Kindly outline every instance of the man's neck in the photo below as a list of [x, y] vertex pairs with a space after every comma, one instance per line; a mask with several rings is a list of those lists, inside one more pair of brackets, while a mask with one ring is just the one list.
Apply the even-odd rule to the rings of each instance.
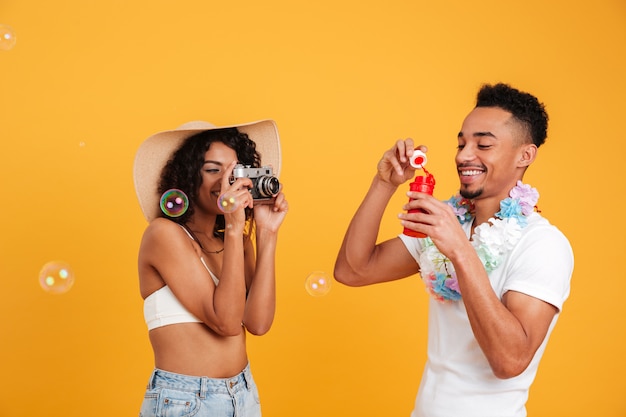
[[513, 181], [509, 188], [502, 189], [498, 195], [487, 197], [479, 197], [472, 201], [474, 206], [474, 215], [475, 219], [474, 223], [474, 227], [486, 222], [491, 218], [496, 216], [494, 215], [500, 211], [500, 202], [510, 196], [510, 192], [516, 185], [518, 180], [522, 181], [521, 177]]
[[478, 200], [474, 201], [474, 214], [475, 218], [474, 223], [474, 227], [486, 222], [496, 214], [500, 209], [500, 203], [501, 199], [497, 199], [493, 199], [485, 200]]

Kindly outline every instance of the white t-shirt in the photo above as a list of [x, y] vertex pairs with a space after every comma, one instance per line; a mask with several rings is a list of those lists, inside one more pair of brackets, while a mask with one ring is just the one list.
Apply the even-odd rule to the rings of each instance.
[[[463, 302], [438, 302], [431, 297], [429, 307], [428, 336], [428, 357], [411, 417], [526, 417], [525, 406], [530, 386], [534, 379], [549, 336], [560, 314], [555, 315], [545, 339], [539, 348], [527, 369], [517, 377], [505, 379], [495, 377], [473, 334]], [[549, 302], [560, 310], [569, 293], [573, 262], [572, 249], [566, 237], [538, 213], [533, 213], [528, 218], [528, 226], [523, 229], [522, 236], [515, 247], [489, 275], [492, 287], [499, 298], [510, 289]], [[399, 235], [413, 257], [418, 261], [422, 240]], [[469, 237], [472, 222], [466, 222], [463, 227]]]

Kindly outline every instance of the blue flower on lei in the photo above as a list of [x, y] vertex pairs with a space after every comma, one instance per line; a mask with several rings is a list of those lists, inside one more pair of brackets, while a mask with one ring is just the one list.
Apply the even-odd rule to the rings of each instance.
[[510, 196], [500, 202], [500, 210], [495, 216], [501, 219], [511, 218], [516, 219], [520, 226], [525, 227], [527, 224], [527, 217], [534, 211], [536, 203], [539, 197], [539, 194], [536, 189], [528, 185], [518, 181], [516, 186], [510, 191]]
[[514, 219], [522, 226], [526, 226], [527, 222], [524, 215], [522, 211], [522, 207], [519, 200], [515, 200], [511, 198], [506, 198], [500, 202], [500, 211], [495, 216], [501, 219], [508, 218]]
[[470, 201], [464, 198], [459, 195], [455, 195], [448, 200], [444, 201], [452, 208], [454, 213], [458, 218], [461, 224], [471, 220], [473, 217], [471, 210], [472, 210], [472, 206]]
[[458, 285], [458, 281], [453, 277], [449, 276], [444, 273], [436, 273], [434, 282], [432, 284], [432, 290], [442, 298], [439, 299], [446, 299], [456, 301], [461, 299], [461, 295], [459, 291]]

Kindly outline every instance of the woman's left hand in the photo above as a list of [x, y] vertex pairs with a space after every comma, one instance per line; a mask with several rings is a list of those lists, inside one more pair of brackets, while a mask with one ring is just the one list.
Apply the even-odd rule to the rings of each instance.
[[284, 219], [288, 210], [288, 203], [283, 193], [279, 192], [273, 199], [273, 203], [262, 203], [256, 202], [254, 205], [254, 218], [257, 228], [263, 228], [275, 232], [278, 230]]

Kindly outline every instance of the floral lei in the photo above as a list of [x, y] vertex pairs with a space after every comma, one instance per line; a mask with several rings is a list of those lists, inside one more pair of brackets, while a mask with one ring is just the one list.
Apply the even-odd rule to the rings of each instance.
[[[527, 226], [527, 218], [535, 210], [539, 195], [538, 191], [530, 186], [518, 181], [516, 186], [510, 191], [509, 196], [500, 202], [500, 211], [495, 214], [495, 218], [490, 218], [487, 222], [476, 227], [471, 244], [475, 249], [488, 274], [498, 267], [506, 254], [514, 247], [521, 237], [522, 229]], [[419, 260], [421, 277], [432, 296], [439, 301], [456, 301], [462, 299], [455, 270], [450, 260], [440, 252], [430, 238], [422, 238], [423, 249]], [[470, 200], [463, 198], [458, 194], [444, 202], [451, 206], [461, 224], [473, 221], [473, 205]]]

